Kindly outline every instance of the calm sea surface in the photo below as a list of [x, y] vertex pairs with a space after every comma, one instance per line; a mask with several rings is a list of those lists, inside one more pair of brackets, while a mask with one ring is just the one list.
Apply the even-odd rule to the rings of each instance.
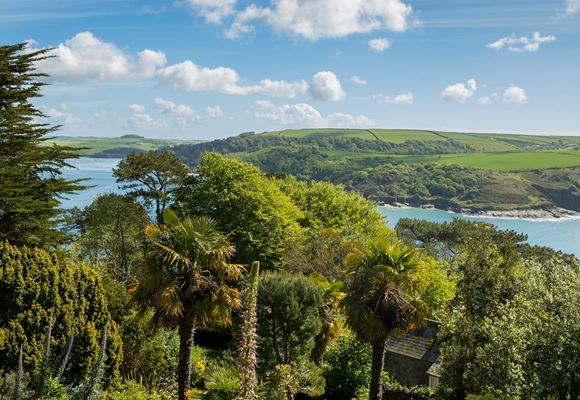
[[[510, 229], [527, 234], [531, 244], [547, 246], [570, 253], [580, 255], [580, 219], [544, 220], [501, 218], [479, 217], [470, 217], [439, 210], [404, 208], [406, 209], [378, 207], [386, 217], [390, 226], [395, 226], [400, 218], [416, 218], [436, 222], [450, 221], [454, 218], [462, 218], [472, 220], [477, 220], [491, 223], [502, 229]], [[85, 184], [95, 186], [72, 196], [63, 202], [63, 207], [68, 208], [75, 207], [86, 207], [97, 195], [110, 192], [118, 192], [119, 190], [111, 171], [120, 160], [114, 159], [80, 158], [72, 162], [78, 169], [65, 170], [65, 176], [69, 179], [90, 178]]]

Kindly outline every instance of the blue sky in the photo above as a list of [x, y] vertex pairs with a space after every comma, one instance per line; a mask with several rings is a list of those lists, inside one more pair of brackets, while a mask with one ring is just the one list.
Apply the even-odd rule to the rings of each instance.
[[116, 136], [125, 133], [139, 133], [149, 137], [205, 139], [221, 138], [243, 132], [308, 127], [411, 128], [459, 131], [580, 135], [580, 0], [529, 1], [461, 0], [61, 0], [0, 0], [0, 42], [6, 44], [30, 40], [30, 48], [56, 47], [55, 57], [38, 67], [51, 75], [50, 82], [38, 104], [53, 123], [63, 124], [62, 135]]

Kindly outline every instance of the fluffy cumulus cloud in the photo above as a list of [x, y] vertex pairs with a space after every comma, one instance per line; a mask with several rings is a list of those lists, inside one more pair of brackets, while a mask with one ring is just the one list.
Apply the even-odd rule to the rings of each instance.
[[577, 12], [580, 11], [580, 0], [567, 0], [566, 3], [566, 12], [572, 14]]
[[528, 99], [527, 95], [524, 89], [520, 87], [513, 85], [505, 89], [503, 96], [504, 101], [509, 103], [513, 103], [522, 104], [527, 103]]
[[361, 78], [356, 75], [353, 75], [350, 80], [355, 84], [361, 86], [365, 86], [367, 83], [367, 81]]
[[205, 17], [208, 22], [213, 23], [217, 23], [221, 22], [224, 17], [231, 15], [234, 11], [234, 7], [236, 3], [236, 0], [186, 0], [186, 3]]
[[82, 32], [77, 34], [72, 38], [60, 44], [49, 53], [54, 57], [38, 62], [39, 71], [49, 74], [51, 78], [59, 80], [75, 80], [108, 81], [149, 78], [153, 76], [159, 68], [166, 64], [166, 57], [164, 53], [146, 49], [138, 53], [136, 57], [131, 56], [119, 48], [113, 43], [106, 42], [88, 32]]
[[386, 29], [394, 31], [405, 31], [409, 25], [409, 20], [412, 14], [412, 7], [399, 0], [271, 0], [269, 6], [264, 6], [253, 3], [236, 12], [234, 21], [226, 33], [227, 37], [234, 38], [253, 30], [256, 23], [265, 23], [277, 31], [312, 40], [329, 37], [334, 38]]
[[219, 106], [210, 106], [206, 108], [206, 112], [209, 117], [216, 118], [220, 118], [224, 116], [224, 114], [222, 110]]
[[177, 104], [172, 101], [161, 98], [156, 98], [154, 101], [155, 108], [171, 118], [175, 120], [175, 121], [179, 127], [184, 127], [188, 126], [192, 122], [194, 122], [200, 119], [200, 116], [192, 109], [188, 106], [183, 104]]
[[[190, 60], [168, 66], [164, 53], [146, 49], [134, 56], [119, 48], [116, 44], [103, 41], [89, 32], [81, 32], [58, 46], [50, 53], [55, 57], [39, 62], [38, 66], [41, 71], [47, 73], [54, 79], [66, 81], [99, 81], [103, 82], [137, 80], [155, 82], [190, 92], [216, 92], [234, 95], [248, 95], [252, 94], [283, 98], [293, 98], [308, 92], [309, 84], [304, 80], [289, 82], [281, 80], [264, 79], [253, 85], [242, 85], [238, 72], [228, 67], [219, 67], [211, 68], [198, 66]], [[29, 46], [32, 50], [38, 44], [30, 39]]]
[[294, 82], [278, 81], [267, 79], [262, 80], [259, 84], [247, 86], [240, 85], [240, 76], [235, 70], [225, 67], [210, 68], [204, 67], [200, 67], [188, 60], [181, 63], [169, 66], [164, 68], [159, 71], [158, 76], [161, 83], [175, 88], [193, 92], [216, 92], [234, 95], [246, 95], [250, 94], [265, 95], [275, 97], [292, 98], [307, 91], [309, 84], [305, 81]]
[[125, 124], [125, 128], [129, 130], [136, 131], [163, 131], [169, 129], [169, 123], [165, 120], [161, 118], [156, 118], [150, 115], [146, 110], [145, 106], [136, 104], [130, 104], [128, 108], [132, 111], [132, 115], [128, 119]]
[[464, 103], [470, 98], [474, 95], [477, 90], [477, 84], [475, 79], [470, 79], [467, 84], [459, 83], [451, 85], [444, 89], [441, 94], [446, 101], [454, 102], [459, 103]]
[[337, 76], [331, 71], [320, 71], [314, 75], [310, 89], [310, 92], [313, 98], [317, 100], [330, 101], [339, 101], [345, 98], [346, 94]]
[[408, 92], [406, 93], [400, 94], [393, 97], [387, 96], [386, 96], [382, 98], [386, 105], [387, 104], [393, 104], [397, 105], [402, 104], [410, 105], [414, 103], [414, 96], [412, 92]]
[[523, 36], [518, 37], [514, 35], [507, 37], [501, 38], [494, 42], [487, 44], [487, 47], [496, 50], [500, 50], [506, 47], [509, 51], [518, 52], [537, 52], [539, 49], [541, 44], [554, 42], [557, 38], [551, 35], [543, 36], [538, 32], [535, 32], [530, 38]]
[[310, 105], [305, 103], [277, 105], [269, 101], [261, 100], [256, 102], [253, 112], [255, 118], [267, 120], [284, 125], [295, 125], [317, 127], [368, 127], [373, 123], [370, 119], [363, 115], [355, 115], [339, 113], [334, 113], [324, 117], [317, 109]]
[[52, 106], [44, 105], [40, 107], [42, 113], [51, 119], [51, 123], [66, 125], [74, 124], [80, 122], [80, 119], [76, 117], [68, 110], [68, 106], [64, 103], [57, 106]]
[[373, 50], [377, 52], [382, 52], [389, 48], [391, 46], [391, 42], [386, 38], [375, 38], [368, 41], [368, 46]]

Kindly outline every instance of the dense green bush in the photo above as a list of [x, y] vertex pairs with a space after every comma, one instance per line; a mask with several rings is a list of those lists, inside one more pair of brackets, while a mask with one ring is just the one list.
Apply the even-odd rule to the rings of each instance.
[[359, 342], [350, 331], [345, 330], [333, 344], [329, 348], [325, 358], [324, 376], [326, 380], [326, 390], [323, 398], [330, 400], [350, 400], [356, 397], [359, 392], [367, 389], [370, 383], [371, 373], [371, 363], [372, 353], [370, 345]]
[[19, 248], [0, 241], [0, 302], [2, 309], [0, 316], [0, 369], [7, 371], [16, 369], [20, 345], [23, 345], [23, 361], [25, 371], [34, 371], [41, 363], [49, 319], [53, 318], [52, 339], [52, 353], [56, 358], [64, 352], [68, 338], [74, 332], [74, 341], [67, 369], [64, 375], [66, 381], [78, 381], [86, 375], [96, 360], [99, 352], [99, 342], [103, 329], [108, 325], [108, 341], [106, 361], [108, 378], [112, 379], [118, 376], [118, 368], [122, 358], [122, 346], [116, 325], [111, 319], [107, 306], [106, 295], [103, 289], [99, 275], [87, 267], [74, 262], [56, 257], [41, 249]]

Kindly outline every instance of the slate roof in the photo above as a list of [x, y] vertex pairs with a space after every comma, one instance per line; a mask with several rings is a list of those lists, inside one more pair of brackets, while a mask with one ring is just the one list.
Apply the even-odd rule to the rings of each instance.
[[424, 360], [434, 364], [438, 359], [440, 355], [439, 343], [436, 341], [440, 323], [437, 321], [427, 320], [427, 326], [414, 329], [397, 336], [389, 337], [387, 341], [387, 351], [399, 354], [416, 359]]

